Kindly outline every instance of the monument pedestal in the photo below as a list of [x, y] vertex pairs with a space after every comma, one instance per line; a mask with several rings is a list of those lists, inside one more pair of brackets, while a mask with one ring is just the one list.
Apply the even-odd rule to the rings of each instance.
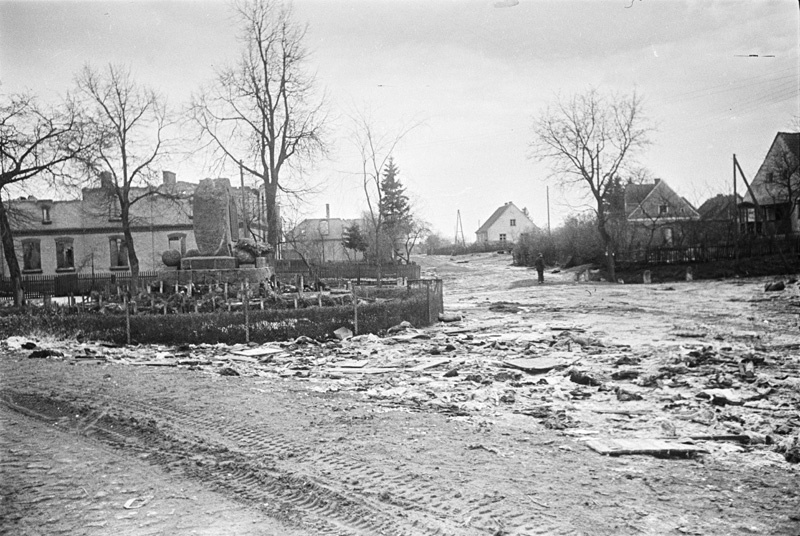
[[181, 259], [181, 270], [231, 270], [236, 269], [236, 260], [234, 257], [222, 256], [199, 256], [197, 257], [190, 257]]

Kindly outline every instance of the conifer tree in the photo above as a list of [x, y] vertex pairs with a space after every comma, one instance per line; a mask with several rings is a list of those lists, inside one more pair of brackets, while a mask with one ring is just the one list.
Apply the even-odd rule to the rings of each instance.
[[384, 231], [393, 246], [392, 257], [397, 258], [398, 247], [397, 240], [412, 220], [408, 198], [405, 194], [405, 189], [398, 178], [399, 170], [391, 156], [385, 168], [381, 183], [382, 197], [379, 208], [383, 223]]

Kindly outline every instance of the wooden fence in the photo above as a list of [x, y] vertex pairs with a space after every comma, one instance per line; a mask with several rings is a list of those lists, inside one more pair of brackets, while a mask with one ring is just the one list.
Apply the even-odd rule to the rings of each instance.
[[[39, 298], [46, 296], [76, 296], [87, 295], [96, 290], [105, 294], [116, 293], [118, 289], [126, 289], [130, 286], [131, 272], [123, 272], [84, 274], [74, 273], [51, 275], [23, 275], [23, 288], [26, 299]], [[323, 280], [353, 280], [359, 283], [377, 280], [378, 266], [360, 263], [329, 263], [309, 266], [303, 261], [276, 261], [276, 276], [283, 281], [293, 281], [298, 276], [303, 276], [307, 282], [311, 282], [316, 278]], [[409, 265], [386, 265], [381, 267], [381, 278], [386, 281], [400, 279], [414, 280], [420, 278], [421, 270], [419, 264]], [[6, 277], [0, 277], [0, 300], [7, 300], [13, 298], [13, 289], [10, 279]], [[140, 286], [159, 281], [159, 271], [141, 271], [139, 275]]]
[[663, 264], [699, 263], [730, 260], [741, 258], [761, 257], [781, 254], [795, 257], [800, 251], [800, 235], [759, 240], [749, 240], [734, 244], [711, 246], [693, 246], [674, 248], [649, 248], [618, 253], [615, 261], [619, 264], [656, 265]]
[[[38, 298], [45, 296], [76, 296], [87, 295], [94, 291], [99, 291], [107, 294], [116, 292], [117, 288], [128, 288], [130, 284], [131, 274], [128, 270], [124, 272], [84, 274], [75, 273], [52, 275], [23, 275], [23, 286], [25, 299]], [[0, 299], [11, 299], [13, 295], [13, 288], [10, 279], [6, 277], [0, 277]], [[140, 285], [147, 284], [158, 280], [158, 271], [141, 271], [139, 275]]]
[[[300, 260], [282, 260], [276, 262], [275, 271], [278, 278], [283, 281], [291, 280], [298, 276], [302, 276], [308, 280], [318, 279], [323, 280], [353, 280], [360, 284], [362, 280], [366, 281], [377, 280], [378, 276], [378, 269], [377, 265], [362, 263], [328, 263], [316, 265], [309, 265]], [[385, 280], [398, 279], [419, 279], [421, 275], [421, 269], [419, 265], [413, 264], [389, 264], [380, 266], [381, 278]]]

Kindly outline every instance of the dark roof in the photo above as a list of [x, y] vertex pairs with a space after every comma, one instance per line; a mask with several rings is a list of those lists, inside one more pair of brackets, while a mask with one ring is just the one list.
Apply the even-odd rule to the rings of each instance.
[[658, 183], [642, 184], [638, 184], [630, 183], [625, 186], [625, 206], [626, 216], [631, 214], [645, 199], [655, 187]]
[[702, 220], [711, 221], [726, 221], [734, 219], [738, 203], [741, 202], [741, 196], [719, 194], [707, 200], [698, 209]]
[[779, 132], [777, 137], [782, 138], [786, 145], [790, 150], [796, 159], [800, 160], [800, 132], [787, 133], [785, 132]]
[[[781, 154], [786, 154], [786, 150], [792, 156], [795, 162], [800, 162], [800, 132], [791, 133], [783, 132], [778, 132], [764, 159], [750, 185], [750, 191], [746, 191], [742, 203], [749, 204], [753, 203], [752, 191], [759, 203], [769, 205], [779, 203], [788, 202], [789, 195], [787, 185], [782, 182], [771, 182], [768, 178], [776, 168], [775, 160]], [[796, 178], [792, 178], [790, 182], [795, 183]]]
[[480, 233], [489, 229], [502, 215], [505, 210], [510, 206], [516, 206], [512, 202], [508, 202], [494, 211], [494, 212], [484, 224], [480, 226], [476, 233]]

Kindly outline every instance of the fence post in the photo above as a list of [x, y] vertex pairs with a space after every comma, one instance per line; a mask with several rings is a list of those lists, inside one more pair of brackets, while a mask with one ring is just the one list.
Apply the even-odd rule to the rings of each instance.
[[126, 326], [126, 342], [129, 346], [131, 344], [130, 321], [130, 313], [128, 305], [129, 305], [128, 297], [128, 293], [124, 293], [123, 300], [125, 310]]
[[437, 279], [436, 282], [436, 287], [438, 290], [439, 311], [440, 313], [444, 313], [443, 297], [443, 282], [441, 279]]
[[358, 301], [356, 291], [356, 286], [351, 283], [352, 292], [353, 300], [354, 324], [354, 335], [358, 335]]
[[249, 282], [245, 281], [243, 294], [245, 322], [245, 342], [248, 343], [250, 342], [249, 317]]
[[427, 315], [429, 323], [429, 325], [432, 324], [431, 312], [430, 295], [430, 281], [426, 279], [426, 297]]

